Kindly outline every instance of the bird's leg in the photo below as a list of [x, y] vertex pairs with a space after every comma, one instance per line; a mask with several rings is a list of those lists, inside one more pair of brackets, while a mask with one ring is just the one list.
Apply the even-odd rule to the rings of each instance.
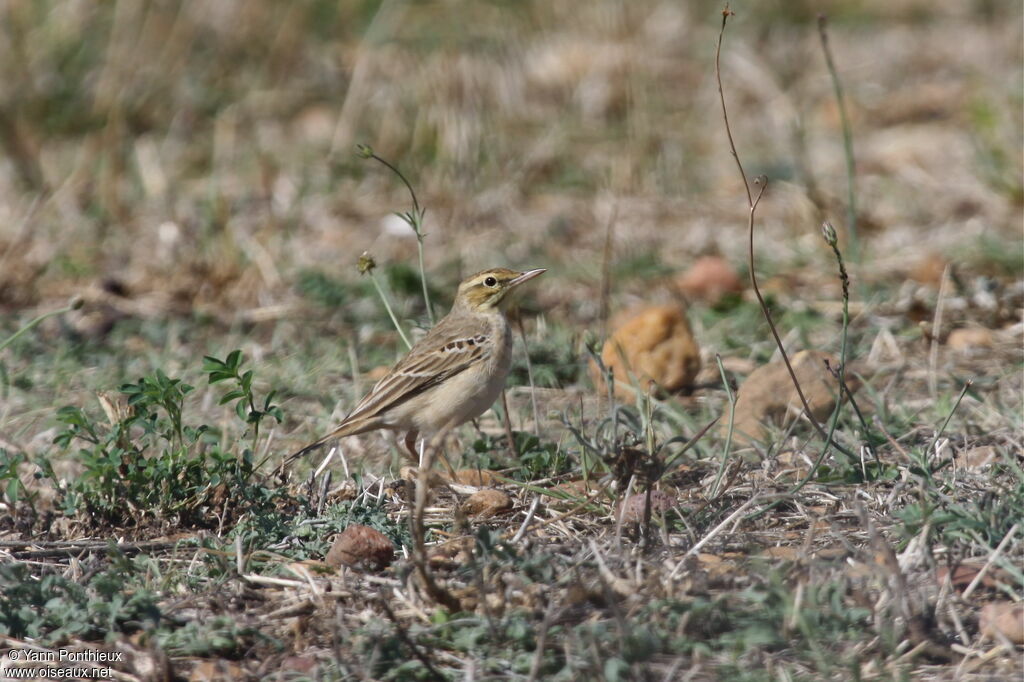
[[418, 463], [421, 459], [416, 447], [416, 443], [419, 433], [417, 430], [412, 430], [407, 433], [404, 440], [404, 444], [410, 457], [413, 461]]
[[444, 445], [447, 438], [443, 437], [437, 445], [437, 452], [444, 463], [449, 475], [451, 482], [456, 482], [456, 473], [445, 453], [445, 449]]
[[[417, 463], [419, 467], [423, 466], [427, 444], [427, 439], [425, 438], [419, 441], [419, 447], [417, 448], [418, 431], [413, 430], [407, 433], [404, 442], [406, 448], [413, 461]], [[455, 481], [455, 472], [444, 451], [443, 440], [438, 445], [438, 451], [448, 471], [452, 481]]]
[[[433, 446], [436, 448], [432, 454], [437, 455], [438, 453], [448, 472], [450, 482], [456, 482], [456, 473], [445, 453], [444, 446], [446, 438], [443, 438]], [[428, 446], [427, 439], [420, 440], [419, 458], [420, 468], [424, 465], [426, 450]]]

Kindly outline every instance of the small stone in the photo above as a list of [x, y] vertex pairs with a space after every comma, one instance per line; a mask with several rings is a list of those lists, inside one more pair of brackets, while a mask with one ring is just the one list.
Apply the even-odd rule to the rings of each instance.
[[1017, 645], [1024, 644], [1024, 602], [1017, 602], [1001, 601], [987, 604], [982, 607], [979, 618], [979, 627], [982, 634], [995, 638], [1001, 636], [1006, 638], [1012, 643]]
[[327, 497], [328, 502], [334, 503], [338, 503], [355, 499], [359, 495], [359, 490], [355, 482], [351, 480], [346, 480], [332, 490], [328, 492]]
[[461, 469], [454, 472], [455, 477], [445, 476], [450, 482], [468, 486], [481, 487], [492, 486], [498, 483], [498, 476], [495, 472], [484, 469], [480, 470], [476, 469]]
[[513, 502], [510, 496], [500, 490], [492, 489], [485, 489], [473, 493], [462, 505], [462, 511], [468, 515], [487, 518], [512, 509]]
[[295, 672], [309, 675], [315, 670], [318, 664], [317, 659], [312, 656], [288, 656], [281, 661], [280, 668], [283, 671]]
[[294, 136], [299, 138], [303, 142], [309, 144], [321, 144], [331, 141], [335, 132], [336, 122], [336, 114], [330, 107], [320, 104], [315, 104], [303, 108], [291, 121]]
[[344, 565], [372, 570], [379, 570], [389, 566], [393, 559], [395, 548], [391, 540], [377, 530], [363, 525], [354, 524], [347, 527], [335, 540], [325, 559], [326, 563], [336, 569]]
[[999, 454], [995, 448], [991, 446], [978, 446], [957, 453], [954, 459], [955, 466], [971, 469], [981, 469], [994, 463], [1000, 461]]
[[221, 659], [216, 661], [204, 660], [196, 662], [192, 667], [188, 677], [189, 682], [213, 682], [217, 680], [237, 680], [246, 679], [248, 675], [244, 668], [235, 662]]
[[680, 275], [676, 280], [676, 284], [683, 293], [690, 297], [714, 305], [730, 294], [740, 294], [743, 290], [743, 284], [739, 276], [729, 263], [719, 256], [705, 256], [696, 260], [687, 271]]
[[[646, 491], [635, 491], [620, 508], [621, 519], [623, 523], [641, 523], [644, 521], [646, 502]], [[652, 518], [671, 510], [676, 504], [677, 500], [675, 496], [666, 491], [658, 489], [651, 491], [650, 502]]]
[[466, 535], [451, 539], [432, 547], [428, 551], [428, 560], [433, 567], [456, 567], [465, 565], [472, 557], [476, 541], [474, 536]]
[[934, 252], [931, 252], [926, 254], [913, 265], [908, 273], [910, 278], [918, 283], [938, 287], [948, 264], [946, 260], [939, 254]]
[[[700, 369], [700, 352], [686, 317], [685, 309], [677, 305], [659, 305], [646, 308], [633, 315], [620, 325], [604, 345], [601, 356], [602, 361], [614, 374], [616, 394], [626, 400], [634, 396], [632, 376], [641, 391], [653, 385], [665, 391], [674, 392], [689, 388]], [[604, 378], [598, 367], [592, 366], [595, 384], [601, 387], [604, 383]]]
[[[427, 474], [427, 481], [428, 489], [445, 488], [450, 481], [446, 475], [438, 471], [429, 471]], [[420, 475], [420, 468], [407, 465], [400, 468], [400, 478], [406, 481], [410, 481], [414, 483], [418, 483]]]
[[556, 484], [549, 489], [552, 494], [545, 498], [545, 502], [553, 508], [561, 510], [573, 508], [583, 502], [602, 487], [597, 481], [592, 479], [588, 480], [579, 479]]
[[769, 277], [760, 282], [760, 289], [763, 296], [776, 296], [784, 298], [788, 298], [794, 295], [801, 288], [802, 284], [800, 277], [793, 273], [781, 273], [774, 276]]
[[946, 342], [947, 347], [955, 351], [964, 352], [981, 348], [992, 348], [994, 344], [994, 339], [992, 331], [986, 328], [980, 327], [969, 327], [967, 328], [960, 328], [952, 330], [947, 337]]
[[794, 562], [800, 559], [804, 550], [800, 547], [786, 546], [773, 546], [771, 547], [766, 547], [761, 554], [762, 557], [772, 560], [777, 560]]
[[[802, 406], [784, 361], [780, 360], [758, 368], [740, 386], [735, 407], [734, 426], [734, 441], [743, 444], [762, 440], [767, 436], [766, 422], [783, 419], [790, 411], [801, 412]], [[825, 366], [826, 359], [833, 369], [838, 367], [838, 358], [820, 351], [801, 351], [792, 356], [791, 362], [813, 415], [819, 422], [827, 419], [835, 407], [835, 402], [839, 392], [837, 380]], [[856, 391], [860, 384], [851, 372], [847, 371], [845, 377], [846, 382], [851, 391]], [[728, 419], [723, 419], [721, 427], [723, 435], [728, 429]]]

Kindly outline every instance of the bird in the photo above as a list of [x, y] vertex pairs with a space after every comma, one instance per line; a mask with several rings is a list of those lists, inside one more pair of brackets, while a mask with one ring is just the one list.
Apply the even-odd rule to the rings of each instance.
[[543, 268], [519, 272], [505, 268], [492, 268], [474, 274], [460, 282], [452, 309], [390, 369], [331, 432], [288, 456], [277, 469], [282, 470], [295, 460], [335, 439], [382, 429], [405, 433], [405, 446], [415, 459], [415, 443], [420, 436], [426, 439], [480, 416], [494, 403], [503, 389], [511, 366], [512, 350], [512, 332], [505, 312], [510, 294], [516, 287], [546, 272]]

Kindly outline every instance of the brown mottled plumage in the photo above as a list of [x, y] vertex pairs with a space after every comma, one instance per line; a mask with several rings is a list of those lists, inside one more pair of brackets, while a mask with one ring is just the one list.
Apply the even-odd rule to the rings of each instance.
[[406, 432], [406, 444], [411, 451], [419, 435], [427, 437], [475, 418], [488, 409], [500, 394], [510, 369], [512, 337], [503, 306], [511, 290], [546, 271], [541, 269], [518, 272], [504, 268], [494, 268], [474, 274], [460, 284], [452, 310], [383, 377], [332, 432], [286, 458], [280, 468], [333, 439], [380, 429]]

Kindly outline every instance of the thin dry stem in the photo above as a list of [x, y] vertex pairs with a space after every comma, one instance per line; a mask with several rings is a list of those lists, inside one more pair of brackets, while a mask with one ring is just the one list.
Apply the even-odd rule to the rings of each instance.
[[716, 79], [723, 117], [731, 154], [735, 160], [748, 200], [748, 259], [751, 283], [754, 292], [791, 379], [809, 421], [825, 442], [825, 447], [833, 446], [848, 456], [853, 457], [852, 453], [833, 441], [831, 437], [814, 416], [772, 318], [771, 312], [760, 290], [756, 275], [754, 252], [754, 229], [756, 209], [767, 187], [767, 179], [764, 175], [754, 180], [759, 187], [756, 197], [752, 194], [751, 188], [735, 145], [731, 131], [721, 78], [720, 59], [721, 49], [728, 17], [733, 15], [727, 4], [722, 13], [722, 22], [716, 49], [715, 64]]

